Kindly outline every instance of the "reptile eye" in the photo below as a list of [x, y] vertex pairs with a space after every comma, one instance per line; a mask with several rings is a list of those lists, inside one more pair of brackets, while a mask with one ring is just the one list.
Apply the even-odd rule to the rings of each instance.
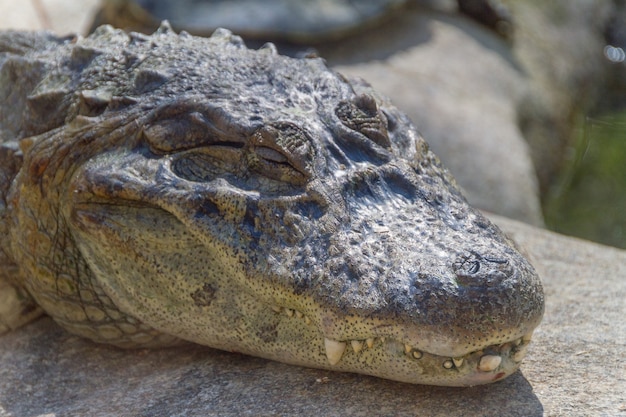
[[304, 132], [295, 126], [288, 123], [277, 123], [262, 127], [251, 137], [246, 154], [246, 159], [249, 170], [268, 178], [297, 185], [305, 184], [310, 176], [309, 167], [311, 155], [310, 140]]
[[345, 126], [353, 130], [361, 133], [368, 138], [379, 145], [389, 149], [391, 145], [388, 133], [388, 125], [387, 118], [380, 110], [373, 96], [362, 94], [349, 101], [343, 101], [338, 104], [335, 110], [335, 113]]
[[298, 185], [304, 184], [307, 179], [306, 173], [301, 172], [294, 167], [286, 156], [274, 149], [263, 146], [252, 146], [247, 156], [247, 162], [250, 170], [274, 180], [286, 182]]
[[172, 159], [171, 166], [173, 171], [177, 176], [191, 181], [200, 182], [206, 182], [218, 177], [229, 174], [238, 175], [242, 173], [240, 167], [241, 148], [220, 144], [190, 150], [177, 153]]

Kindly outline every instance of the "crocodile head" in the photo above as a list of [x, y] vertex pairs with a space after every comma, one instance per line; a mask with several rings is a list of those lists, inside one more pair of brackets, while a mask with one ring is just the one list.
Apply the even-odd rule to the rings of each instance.
[[294, 59], [277, 55], [272, 45], [249, 51], [238, 38], [221, 29], [209, 39], [174, 34], [165, 27], [150, 37], [129, 36], [103, 28], [77, 44], [85, 51], [107, 38], [123, 45], [110, 52], [126, 70], [112, 77], [109, 69], [91, 73], [76, 85], [78, 99], [68, 110], [67, 122], [55, 135], [68, 139], [54, 145], [34, 144], [25, 157], [25, 164], [40, 177], [30, 191], [36, 193], [42, 182], [56, 190], [55, 219], [88, 267], [90, 278], [120, 311], [166, 334], [205, 345], [300, 365], [367, 374], [406, 382], [445, 385], [474, 385], [498, 380], [516, 371], [543, 313], [543, 292], [535, 271], [507, 237], [467, 203], [455, 183], [405, 116], [362, 81], [350, 81], [328, 69], [320, 58]]

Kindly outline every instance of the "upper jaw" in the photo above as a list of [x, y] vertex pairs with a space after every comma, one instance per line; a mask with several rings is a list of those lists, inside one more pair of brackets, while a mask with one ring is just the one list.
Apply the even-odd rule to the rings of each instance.
[[[412, 228], [405, 225], [382, 230], [360, 228], [358, 244], [354, 238], [355, 228], [335, 234], [328, 244], [330, 248], [320, 248], [323, 252], [344, 254], [339, 257], [328, 257], [321, 268], [314, 272], [316, 285], [309, 285], [309, 293], [321, 310], [319, 321], [324, 336], [335, 341], [365, 340], [371, 337], [390, 337], [418, 350], [448, 357], [460, 357], [485, 347], [515, 341], [528, 334], [539, 324], [543, 314], [543, 292], [539, 278], [532, 267], [508, 242], [499, 231], [488, 239], [480, 236], [459, 234], [442, 241], [449, 244], [446, 250], [429, 240], [419, 241], [412, 236], [421, 236], [420, 225]], [[315, 259], [318, 254], [313, 252], [306, 255]], [[297, 303], [290, 308], [299, 309]], [[402, 209], [395, 213], [402, 216]]]

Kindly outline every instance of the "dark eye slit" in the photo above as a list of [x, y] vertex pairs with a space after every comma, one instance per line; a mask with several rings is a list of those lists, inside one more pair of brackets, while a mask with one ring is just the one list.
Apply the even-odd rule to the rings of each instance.
[[244, 143], [231, 141], [217, 141], [211, 143], [210, 146], [220, 146], [229, 147], [233, 148], [240, 149], [244, 147]]

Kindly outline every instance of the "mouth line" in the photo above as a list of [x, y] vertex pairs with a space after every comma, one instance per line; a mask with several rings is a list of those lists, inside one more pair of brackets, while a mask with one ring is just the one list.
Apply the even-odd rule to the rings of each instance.
[[[417, 361], [429, 360], [440, 363], [442, 369], [451, 371], [458, 370], [467, 366], [475, 366], [477, 372], [484, 373], [495, 372], [499, 370], [504, 362], [520, 363], [526, 355], [531, 340], [532, 332], [521, 337], [502, 343], [486, 346], [458, 357], [453, 357], [425, 351], [403, 341], [390, 336], [374, 336], [356, 339], [337, 340], [329, 338], [323, 335], [325, 352], [329, 365], [333, 366], [338, 365], [346, 354], [352, 353], [358, 355], [368, 350], [383, 349], [387, 347], [389, 352], [397, 351], [405, 356], [408, 360]], [[272, 304], [271, 309], [275, 314], [284, 315], [293, 320], [300, 320], [307, 325], [313, 325], [312, 319], [300, 311], [293, 309]]]

